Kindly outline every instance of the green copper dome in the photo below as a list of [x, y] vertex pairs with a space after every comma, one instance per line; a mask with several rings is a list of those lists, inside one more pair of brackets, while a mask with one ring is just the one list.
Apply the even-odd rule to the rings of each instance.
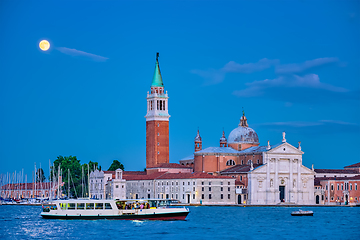
[[159, 66], [158, 57], [159, 57], [159, 53], [157, 53], [156, 62], [155, 70], [154, 73], [152, 82], [151, 87], [164, 87], [161, 74]]

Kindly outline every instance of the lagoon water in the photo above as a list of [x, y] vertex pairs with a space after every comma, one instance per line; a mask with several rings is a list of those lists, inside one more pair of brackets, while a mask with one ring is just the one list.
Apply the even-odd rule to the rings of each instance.
[[291, 216], [290, 213], [299, 208], [279, 207], [190, 207], [190, 213], [185, 221], [139, 221], [117, 220], [56, 220], [42, 219], [40, 215], [42, 210], [41, 206], [10, 206], [2, 205], [0, 209], [0, 239], [119, 239], [227, 239], [328, 239], [360, 239], [360, 207], [307, 207], [302, 210], [314, 210], [314, 217], [299, 217]]

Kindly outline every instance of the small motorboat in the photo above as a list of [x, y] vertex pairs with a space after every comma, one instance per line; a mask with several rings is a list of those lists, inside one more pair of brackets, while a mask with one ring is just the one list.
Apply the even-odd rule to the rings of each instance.
[[294, 211], [290, 214], [293, 216], [313, 216], [313, 211], [304, 211], [300, 209], [298, 211]]

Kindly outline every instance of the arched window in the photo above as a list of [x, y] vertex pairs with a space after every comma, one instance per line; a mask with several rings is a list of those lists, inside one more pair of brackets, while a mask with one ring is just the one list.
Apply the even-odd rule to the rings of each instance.
[[231, 166], [235, 165], [235, 161], [231, 159], [227, 161], [226, 164], [227, 166]]

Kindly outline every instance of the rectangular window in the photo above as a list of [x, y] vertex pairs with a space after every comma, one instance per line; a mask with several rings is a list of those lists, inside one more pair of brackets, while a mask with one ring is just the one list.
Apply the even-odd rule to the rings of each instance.
[[204, 199], [204, 194], [202, 194], [202, 199]]
[[211, 191], [211, 187], [209, 187], [209, 191]]
[[221, 199], [223, 199], [223, 194], [220, 195]]
[[202, 182], [202, 185], [204, 185], [204, 182]]
[[71, 210], [75, 210], [75, 203], [68, 203], [68, 208], [66, 209]]
[[223, 191], [223, 187], [222, 186], [220, 190]]
[[240, 181], [242, 181], [242, 176], [240, 176]]
[[232, 198], [231, 197], [230, 193], [229, 195], [228, 193], [228, 199]]
[[193, 185], [195, 185], [195, 182], [193, 182]]
[[85, 208], [85, 203], [77, 203], [77, 209], [80, 210], [84, 210]]
[[209, 185], [211, 185], [211, 182], [209, 182]]
[[148, 194], [148, 199], [150, 199], [150, 194]]
[[176, 194], [176, 199], [178, 199], [178, 194]]
[[190, 185], [190, 182], [188, 182], [188, 185]]
[[111, 204], [109, 203], [105, 203], [105, 209], [112, 209]]
[[193, 194], [193, 199], [195, 199], [195, 194]]
[[94, 203], [86, 203], [86, 209], [89, 210], [93, 210], [94, 208]]
[[211, 194], [209, 194], [209, 199], [211, 199]]
[[185, 199], [184, 193], [183, 195], [183, 199]]
[[343, 184], [341, 184], [341, 190], [345, 190], [343, 188]]
[[230, 187], [228, 187], [228, 191], [230, 191]]
[[334, 187], [332, 183], [331, 186], [331, 190], [334, 190]]
[[60, 203], [60, 207], [62, 210], [66, 210], [66, 205], [67, 207], [66, 203]]
[[202, 191], [204, 191], [204, 187], [202, 187]]
[[230, 185], [230, 182], [228, 182], [228, 185]]
[[339, 190], [339, 184], [337, 184], [337, 190]]
[[103, 209], [103, 203], [95, 203], [95, 209]]
[[193, 187], [193, 191], [195, 191], [195, 187]]
[[223, 182], [221, 182], [221, 185], [223, 185]]
[[357, 183], [355, 183], [355, 190], [357, 190]]

